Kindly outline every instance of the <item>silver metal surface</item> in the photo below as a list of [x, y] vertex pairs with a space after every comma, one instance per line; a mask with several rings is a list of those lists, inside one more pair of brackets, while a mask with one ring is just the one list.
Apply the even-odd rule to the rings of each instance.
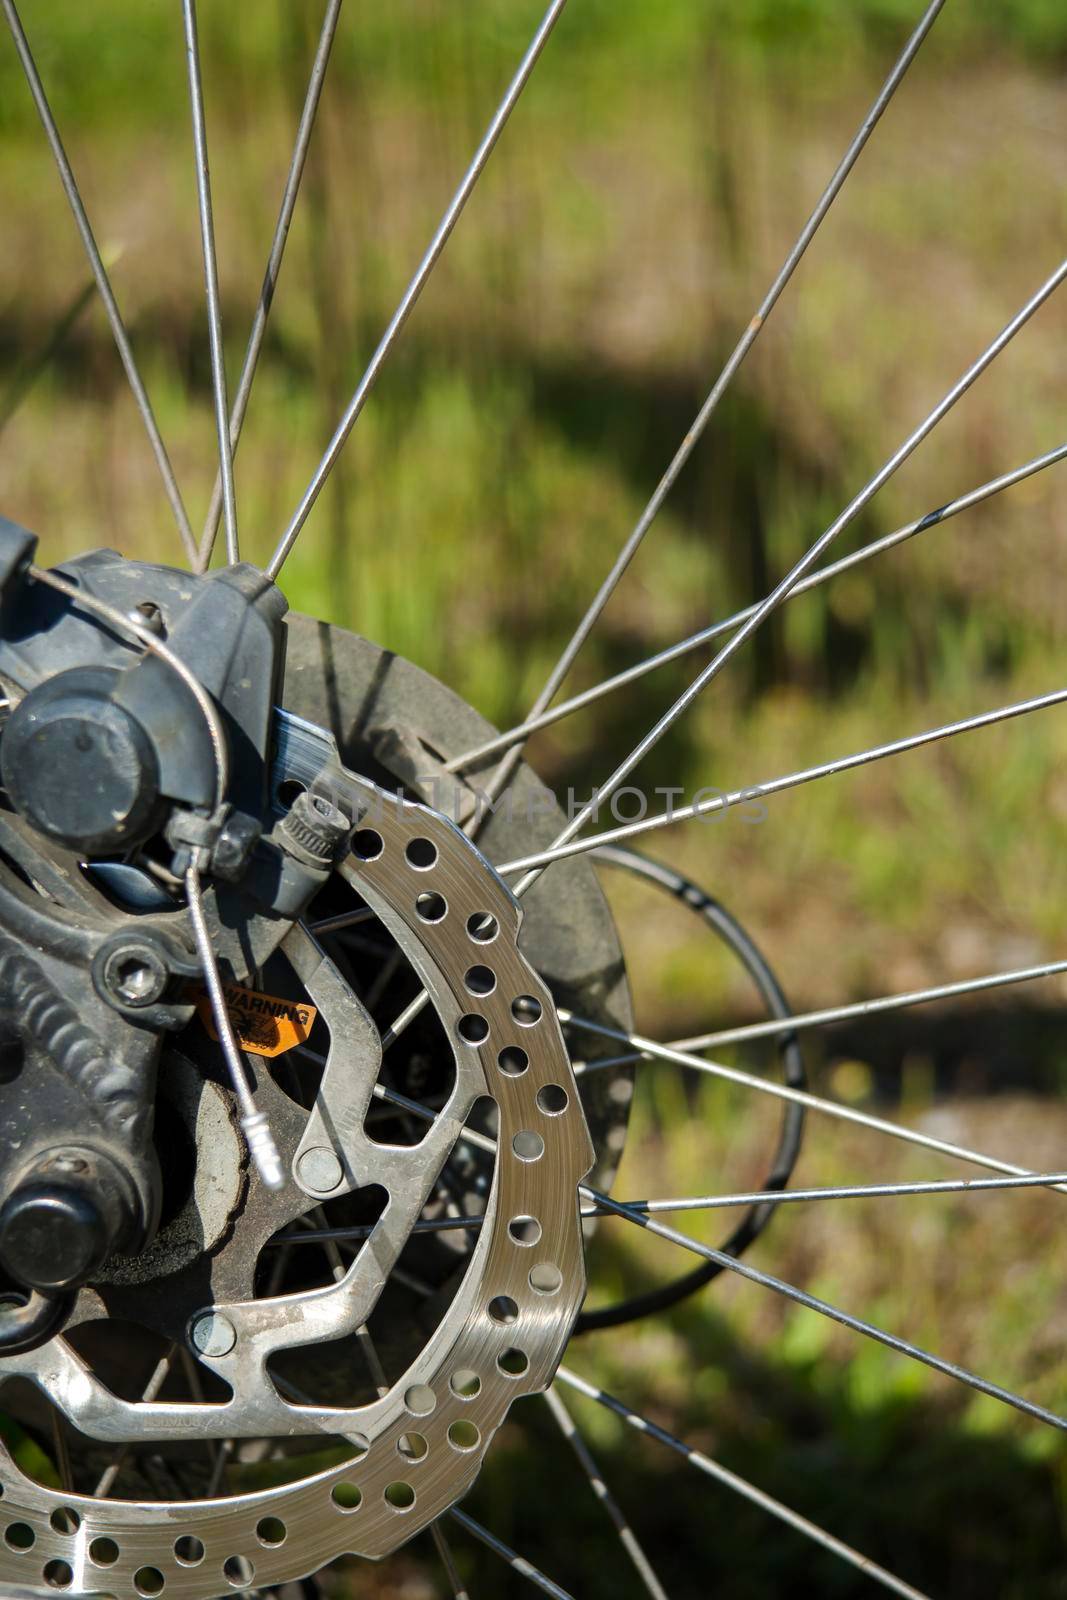
[[[561, 832], [557, 844], [563, 846], [577, 835], [601, 804], [606, 802], [665, 734], [688, 709], [743, 644], [780, 604], [831, 544], [858, 515], [1067, 278], [1066, 258], [988, 345], [936, 405], [779, 582], [598, 789], [592, 799], [576, 813]], [[543, 870], [544, 862], [528, 868], [514, 892], [522, 894]]]
[[582, 1193], [608, 1210], [657, 1236], [800, 1305], [867, 1337], [936, 1371], [1061, 1431], [1067, 1431], [1067, 1418], [976, 1374], [956, 1363], [943, 1358], [720, 1250], [707, 1245], [582, 1185]]
[[[754, 614], [758, 607], [757, 601], [575, 695], [528, 718], [507, 731], [444, 762], [444, 771], [459, 772], [488, 757], [526, 741], [534, 732], [567, 717], [619, 689], [624, 688], [653, 671], [729, 633]], [[963, 512], [1028, 479], [1067, 458], [1067, 442], [967, 492], [806, 576], [793, 587], [788, 599], [801, 595], [934, 527], [938, 527]]]
[[[231, 453], [236, 452], [259, 359], [303, 173], [334, 38], [340, 15], [342, 0], [328, 0], [320, 37], [314, 60], [263, 282], [229, 422]], [[197, 571], [205, 571], [210, 563], [223, 503], [223, 477], [219, 470], [195, 565]]]
[[1029, 1178], [1036, 1176], [1031, 1170], [933, 1136], [847, 1105], [706, 1058], [670, 1047], [636, 1034], [626, 1034], [561, 1010], [559, 1015], [569, 1026], [634, 1045], [639, 1052], [654, 1059], [667, 1061], [748, 1087], [762, 1094], [788, 1100], [819, 1112], [919, 1146], [1005, 1174]]
[[669, 1600], [667, 1595], [638, 1540], [602, 1474], [590, 1449], [554, 1385], [545, 1392], [545, 1400], [557, 1425], [570, 1446], [596, 1497], [603, 1506], [613, 1525], [622, 1546], [639, 1577], [643, 1588], [652, 1600]]
[[530, 721], [546, 710], [623, 576], [676, 481], [704, 433], [723, 396], [755, 342], [856, 163], [879, 120], [887, 108], [944, 5], [945, 0], [932, 0], [897, 60], [767, 292], [727, 360], [635, 526], [532, 706]]
[[701, 1452], [686, 1444], [623, 1402], [561, 1365], [556, 1379], [609, 1409], [638, 1431], [664, 1444], [687, 1460], [694, 1468], [727, 1487], [858, 1569], [874, 1581], [907, 1600], [931, 1600], [923, 1594], [839, 1539]]
[[[32, 1378], [87, 1435], [110, 1440], [342, 1434], [360, 1443], [350, 1463], [288, 1487], [228, 1499], [159, 1505], [62, 1495], [28, 1479], [5, 1449], [0, 1454], [5, 1515], [31, 1527], [37, 1539], [30, 1557], [0, 1545], [0, 1580], [26, 1578], [52, 1560], [78, 1558], [87, 1580], [98, 1581], [91, 1557], [94, 1539], [113, 1539], [120, 1553], [103, 1580], [119, 1600], [141, 1595], [135, 1576], [147, 1564], [162, 1573], [168, 1594], [211, 1600], [230, 1582], [223, 1568], [237, 1557], [248, 1563], [258, 1584], [285, 1581], [344, 1552], [382, 1556], [440, 1515], [468, 1488], [513, 1398], [548, 1386], [585, 1291], [578, 1185], [594, 1157], [551, 995], [518, 949], [521, 908], [481, 855], [452, 823], [421, 806], [389, 796], [337, 768], [331, 777], [359, 802], [382, 845], [372, 861], [350, 857], [342, 869], [359, 893], [416, 953], [419, 971], [454, 1047], [456, 1087], [420, 1145], [396, 1147], [369, 1142], [361, 1122], [375, 1088], [376, 1056], [345, 1059], [343, 1026], [332, 1037], [307, 1149], [332, 1148], [343, 1161], [346, 1184], [374, 1180], [389, 1194], [382, 1218], [339, 1281], [308, 1293], [204, 1308], [201, 1341], [212, 1352], [234, 1340], [231, 1353], [200, 1356], [235, 1390], [230, 1404], [125, 1402], [106, 1390], [62, 1338], [4, 1368]], [[496, 1165], [484, 1223], [453, 1302], [405, 1375], [372, 1403], [347, 1410], [287, 1400], [267, 1374], [268, 1357], [281, 1349], [309, 1345], [364, 1323], [476, 1098], [489, 1092], [497, 1107]], [[296, 928], [284, 951], [313, 1001], [334, 1012], [344, 983], [309, 933]], [[321, 775], [330, 747], [321, 731], [290, 717], [279, 741], [286, 771], [309, 783]], [[512, 1237], [507, 1223], [517, 1217], [536, 1216], [542, 1236], [533, 1250]], [[491, 968], [497, 983], [490, 994], [473, 993], [466, 976], [473, 963]], [[465, 1043], [457, 1023], [476, 1012], [489, 1027], [479, 1044]], [[195, 1567], [181, 1564], [172, 1541], [200, 1540], [206, 1555]], [[429, 841], [436, 853], [433, 866], [415, 868], [406, 853], [413, 839]], [[497, 1066], [501, 1050], [522, 1048], [529, 1066], [516, 1077]], [[414, 1426], [429, 1444], [423, 1460], [412, 1461], [398, 1447]], [[77, 1535], [57, 1534], [49, 1518], [65, 1506], [81, 1519]], [[537, 1094], [552, 1085], [566, 1093], [563, 1111], [543, 1112]], [[438, 894], [447, 909], [429, 923], [418, 914], [421, 895]], [[285, 1526], [284, 1540], [267, 1540], [257, 1531], [267, 1515]], [[471, 936], [489, 916], [498, 930], [491, 942]], [[391, 1486], [401, 1483], [415, 1496], [409, 1507], [397, 1504]], [[531, 996], [541, 1011], [532, 1021], [523, 999]], [[502, 1362], [521, 1350], [524, 1371]]]
[[226, 532], [227, 558], [231, 564], [239, 560], [237, 518], [228, 414], [227, 390], [212, 201], [195, 0], [182, 0], [182, 4], [195, 158], [215, 413]]
[[1019, 701], [806, 768], [793, 773], [727, 791], [716, 790], [712, 798], [554, 846], [499, 865], [500, 873], [509, 875], [581, 855], [606, 844], [615, 843], [680, 822], [714, 814], [743, 803], [762, 799], [826, 777], [833, 776], [949, 738], [1063, 704], [1067, 699], [1067, 688]]
[[551, 1], [425, 253], [367, 367], [325, 453], [266, 569], [269, 578], [276, 580], [333, 467], [391, 349], [413, 309], [510, 116], [567, 1]]

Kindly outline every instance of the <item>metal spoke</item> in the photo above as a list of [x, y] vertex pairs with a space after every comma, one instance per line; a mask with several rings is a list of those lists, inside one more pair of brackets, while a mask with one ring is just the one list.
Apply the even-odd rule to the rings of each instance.
[[[341, 1241], [366, 1239], [374, 1232], [374, 1224], [355, 1225], [279, 1234], [271, 1241], [272, 1248], [290, 1244], [317, 1244], [332, 1240]], [[483, 1220], [482, 1216], [468, 1217], [450, 1217], [422, 1219], [412, 1226], [412, 1234], [457, 1231], [477, 1231], [482, 1226]]]
[[[396, 1106], [424, 1120], [436, 1121], [440, 1113], [377, 1081], [372, 1088], [373, 1097]], [[465, 1125], [460, 1132], [459, 1139], [494, 1155], [497, 1151], [496, 1141]], [[325, 1065], [325, 1057], [303, 1045], [293, 1046], [293, 1053], [304, 1057], [320, 1065]]]
[[[1047, 978], [1067, 971], [1067, 959], [858, 1002], [785, 1017], [770, 1022], [745, 1025], [670, 1041], [673, 1048], [691, 1051], [778, 1035], [789, 1035], [799, 1030], [907, 1008], [949, 998]], [[592, 1072], [642, 1059], [637, 1054], [584, 1063], [579, 1071]]]
[[320, 936], [338, 932], [376, 919], [377, 913], [367, 905], [354, 910], [311, 922], [307, 925], [310, 933]]
[[573, 1600], [573, 1597], [526, 1559], [520, 1556], [506, 1544], [466, 1513], [454, 1507], [448, 1514], [457, 1523], [496, 1554], [518, 1573], [555, 1600]]
[[[444, 763], [444, 771], [457, 772], [528, 739], [534, 732], [567, 717], [623, 687], [732, 631], [757, 611], [756, 602], [556, 705], [530, 716], [526, 721]], [[1067, 442], [989, 481], [801, 579], [786, 598], [790, 599], [814, 589], [833, 578], [913, 538], [917, 534], [942, 524], [965, 510], [983, 502], [1067, 458]]]
[[[753, 785], [724, 792], [718, 791], [710, 798], [579, 839], [571, 839], [498, 866], [496, 870], [502, 874], [525, 873], [548, 864], [680, 822], [726, 810], [735, 805], [760, 800], [828, 776], [833, 776], [937, 742], [1067, 702], [1067, 689], [1060, 689], [948, 723], [928, 730]], [[606, 799], [607, 790], [600, 791], [599, 801]], [[525, 881], [514, 889], [518, 894]]]
[[910, 1600], [930, 1600], [927, 1596], [893, 1575], [845, 1543], [701, 1452], [689, 1446], [612, 1395], [585, 1380], [565, 1367], [560, 1367], [556, 1378], [609, 1409], [637, 1430], [665, 1445], [680, 1455], [699, 1471], [721, 1483], [839, 1557], [891, 1591]]
[[228, 407], [213, 215], [195, 0], [182, 0], [195, 156], [214, 398], [214, 404], [226, 532], [227, 559], [232, 564], [239, 560], [239, 552], [232, 455], [228, 419]]
[[60, 1413], [53, 1408], [51, 1416], [51, 1424], [55, 1462], [62, 1489], [68, 1494], [74, 1491], [74, 1483], [72, 1465], [63, 1419]]
[[396, 340], [426, 284], [529, 77], [567, 0], [552, 0], [453, 197], [450, 202], [423, 257], [377, 347], [289, 525], [282, 536], [267, 568], [268, 576], [276, 580], [343, 447]]
[[[528, 720], [537, 718], [547, 709], [632, 560], [677, 479], [703, 435], [722, 398], [753, 345], [839, 193], [942, 8], [945, 0], [932, 0], [878, 94], [764, 298], [749, 321], [633, 529], [534, 702]], [[482, 755], [501, 746], [499, 740], [481, 748]], [[469, 755], [459, 758], [459, 766], [473, 758]], [[458, 770], [457, 763], [449, 763], [446, 770]]]
[[[598, 1035], [631, 1044], [641, 1053], [736, 1083], [774, 1097], [789, 1100], [819, 1112], [919, 1146], [999, 1172], [1020, 1177], [1036, 1176], [1031, 1170], [935, 1137], [812, 1093], [689, 1053], [579, 1017], [561, 1007], [557, 1012], [561, 1022]], [[1064, 1186], [1056, 1184], [1057, 1192], [1064, 1192]]]
[[[1067, 1171], [994, 1178], [931, 1180], [865, 1185], [836, 1186], [770, 1191], [765, 1189], [704, 1196], [625, 1200], [623, 1204], [637, 1213], [652, 1214], [796, 1203], [846, 1199], [875, 1199], [936, 1194], [964, 1194], [1007, 1191], [1067, 1185]], [[368, 1239], [374, 1230], [369, 1224], [278, 1235], [272, 1242], [274, 1246]], [[419, 1220], [413, 1227], [412, 1233], [451, 1231], [477, 1232], [485, 1223], [481, 1216]], [[606, 1215], [597, 1205], [581, 1207], [582, 1217]]]
[[15, 4], [15, 0], [2, 0], [3, 8], [27, 82], [59, 172], [60, 178], [96, 282], [122, 363], [148, 436], [183, 545], [190, 560], [196, 557], [196, 544], [168, 454], [164, 445], [148, 395], [138, 369], [126, 327], [113, 292], [109, 277], [89, 221], [74, 174], [64, 147]]
[[[142, 1403], [150, 1403], [157, 1398], [169, 1374], [178, 1353], [177, 1344], [172, 1344], [169, 1349], [159, 1361], [141, 1395]], [[130, 1445], [124, 1444], [116, 1454], [115, 1458], [102, 1475], [93, 1491], [93, 1498], [101, 1499], [109, 1495], [130, 1452]]]
[[[654, 1214], [748, 1206], [753, 1204], [778, 1206], [782, 1204], [830, 1200], [899, 1197], [944, 1193], [953, 1194], [1049, 1187], [1067, 1184], [1067, 1172], [1052, 1172], [1010, 1177], [938, 1180], [864, 1185], [822, 1187], [776, 1191], [761, 1190], [718, 1195], [646, 1200], [627, 1200], [622, 1203], [630, 1210], [644, 1214]], [[583, 1215], [603, 1215], [597, 1206], [583, 1209]]]
[[[776, 609], [827, 548], [858, 515], [1061, 284], [1067, 276], [1067, 260], [1063, 261], [876, 473], [766, 597], [612, 773], [593, 798], [569, 821], [556, 842], [560, 846], [572, 839], [690, 706], [744, 643]], [[516, 894], [524, 893], [545, 868], [541, 865], [529, 870], [515, 890]]]
[[828, 1318], [887, 1347], [1056, 1428], [1067, 1431], [1067, 1419], [972, 1372], [907, 1341], [714, 1247], [707, 1246], [664, 1224], [660, 1223], [597, 1191], [581, 1184], [580, 1191], [611, 1212], [660, 1237]]
[[618, 1504], [611, 1492], [585, 1440], [555, 1388], [551, 1387], [545, 1391], [544, 1396], [553, 1417], [573, 1451], [587, 1478], [595, 1495], [602, 1503], [617, 1532], [620, 1542], [639, 1576], [645, 1592], [656, 1600], [669, 1600], [665, 1592]]
[[430, 1532], [438, 1555], [446, 1574], [453, 1596], [453, 1600], [470, 1600], [469, 1592], [459, 1573], [451, 1547], [438, 1519], [430, 1525]]
[[[229, 433], [231, 452], [236, 453], [254, 380], [299, 190], [343, 0], [329, 0], [313, 64], [261, 291], [230, 416]], [[221, 515], [223, 496], [223, 480], [221, 470], [217, 476], [198, 554], [196, 571], [205, 571], [210, 562]]]

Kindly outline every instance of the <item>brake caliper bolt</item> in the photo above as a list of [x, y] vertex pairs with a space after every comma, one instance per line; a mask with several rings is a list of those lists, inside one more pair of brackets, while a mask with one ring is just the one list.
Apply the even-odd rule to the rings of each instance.
[[212, 1359], [220, 1359], [230, 1354], [238, 1343], [236, 1330], [228, 1318], [217, 1312], [209, 1312], [199, 1317], [194, 1323], [191, 1330], [192, 1343], [199, 1354]]

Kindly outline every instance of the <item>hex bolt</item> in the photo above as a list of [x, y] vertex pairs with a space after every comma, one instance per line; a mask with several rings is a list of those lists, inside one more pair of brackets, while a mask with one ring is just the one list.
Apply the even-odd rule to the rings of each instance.
[[223, 1358], [232, 1352], [237, 1342], [237, 1334], [234, 1326], [227, 1317], [217, 1312], [209, 1312], [196, 1319], [191, 1328], [191, 1340], [197, 1352], [206, 1357], [214, 1359]]
[[109, 993], [123, 1005], [138, 1008], [154, 1004], [165, 991], [169, 974], [165, 964], [157, 952], [148, 945], [128, 944], [112, 950], [108, 955], [103, 968], [103, 981]]
[[330, 1193], [341, 1185], [344, 1175], [342, 1164], [333, 1150], [327, 1147], [312, 1147], [302, 1153], [297, 1161], [296, 1175], [301, 1187], [316, 1193]]

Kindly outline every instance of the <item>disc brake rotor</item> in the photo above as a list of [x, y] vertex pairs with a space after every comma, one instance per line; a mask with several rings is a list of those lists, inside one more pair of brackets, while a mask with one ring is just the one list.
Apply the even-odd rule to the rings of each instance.
[[[316, 1205], [375, 1186], [386, 1195], [384, 1208], [340, 1280], [302, 1292], [209, 1301], [168, 1336], [187, 1337], [199, 1360], [231, 1393], [227, 1403], [120, 1399], [64, 1336], [5, 1363], [5, 1372], [35, 1383], [81, 1435], [123, 1447], [154, 1441], [345, 1438], [350, 1458], [297, 1483], [219, 1499], [137, 1502], [63, 1494], [32, 1480], [0, 1446], [3, 1506], [0, 1578], [108, 1593], [120, 1600], [166, 1593], [208, 1600], [229, 1589], [284, 1582], [345, 1553], [384, 1556], [452, 1505], [473, 1483], [489, 1443], [515, 1397], [548, 1386], [586, 1292], [577, 1188], [596, 1156], [547, 984], [519, 944], [525, 910], [462, 830], [439, 813], [342, 767], [331, 734], [290, 714], [278, 714], [274, 773], [276, 786], [303, 784], [341, 804], [360, 822], [339, 874], [394, 942], [426, 991], [455, 1061], [445, 1105], [427, 1115], [428, 1132], [414, 1144], [384, 1144], [370, 1136], [366, 1120], [380, 1090], [383, 1041], [338, 966], [302, 924], [287, 937], [281, 952], [331, 1035], [313, 1108], [302, 1115], [275, 1090], [275, 1126], [288, 1174], [286, 1187], [266, 1205], [251, 1177], [244, 1208], [258, 1232], [243, 1236], [235, 1198], [243, 1174], [220, 1175], [226, 1210], [215, 1222], [231, 1248], [256, 1256], [268, 1237]], [[493, 1157], [492, 1177], [476, 1237], [450, 1301], [400, 1377], [362, 1406], [315, 1403], [278, 1380], [273, 1358], [298, 1350], [309, 1360], [363, 1330], [448, 1161], [467, 1145]], [[597, 1088], [612, 1115], [596, 1114], [602, 1170], [610, 1170], [620, 1149], [630, 1082], [623, 1072]], [[235, 1152], [230, 1165], [241, 1161], [214, 1092], [201, 1101]], [[622, 984], [620, 962], [601, 993]]]

